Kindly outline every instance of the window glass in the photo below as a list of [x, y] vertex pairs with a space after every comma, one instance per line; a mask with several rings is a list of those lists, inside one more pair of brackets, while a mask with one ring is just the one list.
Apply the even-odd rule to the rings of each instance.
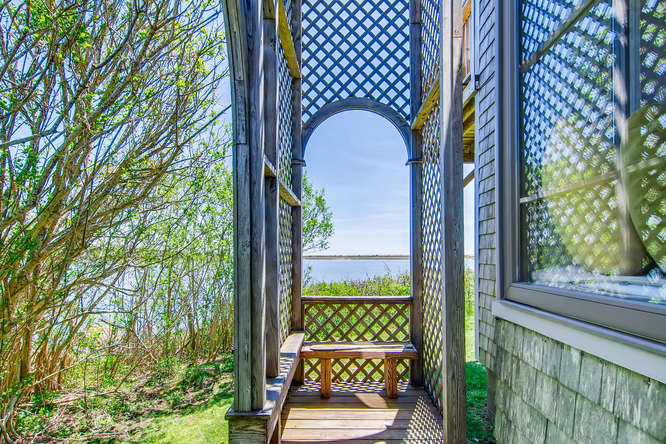
[[666, 2], [655, 0], [644, 1], [626, 12], [609, 1], [587, 2], [577, 1], [527, 0], [520, 2], [520, 164], [521, 274], [524, 281], [666, 305], [666, 113]]

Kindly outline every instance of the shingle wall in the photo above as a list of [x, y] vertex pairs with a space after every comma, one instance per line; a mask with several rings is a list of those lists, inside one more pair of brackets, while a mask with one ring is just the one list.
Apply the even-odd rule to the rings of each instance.
[[495, 362], [497, 375], [495, 433], [498, 443], [583, 443], [654, 444], [666, 442], [666, 385], [627, 370], [527, 329], [503, 320], [497, 320], [495, 324], [497, 345]]
[[495, 9], [502, 3], [498, 0], [478, 0], [478, 22], [477, 71], [480, 76], [480, 87], [476, 95], [476, 135], [475, 164], [477, 217], [476, 236], [477, 283], [478, 357], [496, 378], [489, 379], [489, 390], [495, 394], [495, 434], [498, 443], [618, 443], [647, 444], [666, 443], [666, 389], [665, 385], [512, 323], [493, 318], [492, 303], [496, 296], [496, 224], [495, 135], [497, 124], [495, 109], [495, 85], [497, 45], [495, 39]]
[[476, 202], [478, 206], [476, 259], [478, 263], [477, 307], [479, 360], [490, 369], [494, 369], [495, 349], [493, 341], [494, 333], [494, 322], [491, 310], [491, 303], [495, 296], [495, 251], [496, 243], [495, 202], [495, 81], [496, 52], [495, 37], [495, 7], [494, 0], [478, 0], [478, 73], [480, 77], [480, 88], [475, 95], [475, 112], [477, 117], [475, 138], [476, 142], [475, 156]]

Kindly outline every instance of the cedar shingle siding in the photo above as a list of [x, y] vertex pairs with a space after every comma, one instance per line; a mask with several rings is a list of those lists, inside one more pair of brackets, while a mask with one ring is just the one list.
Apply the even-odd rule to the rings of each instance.
[[476, 96], [476, 159], [477, 250], [476, 254], [478, 278], [477, 289], [478, 357], [496, 377], [495, 399], [496, 407], [495, 436], [499, 442], [560, 443], [666, 443], [666, 389], [665, 385], [512, 323], [494, 318], [492, 314], [492, 302], [496, 296], [496, 252], [497, 238], [495, 162], [497, 117], [495, 112], [497, 52], [495, 24], [499, 0], [478, 0], [478, 73], [480, 77], [480, 88]]

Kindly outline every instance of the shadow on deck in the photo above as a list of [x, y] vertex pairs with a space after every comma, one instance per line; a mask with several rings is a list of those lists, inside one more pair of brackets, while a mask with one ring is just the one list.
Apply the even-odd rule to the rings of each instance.
[[292, 388], [282, 412], [282, 443], [391, 443], [414, 442], [429, 443], [442, 442], [442, 417], [424, 390], [412, 387], [403, 382], [399, 386], [399, 398], [390, 400], [386, 397], [384, 383], [332, 383], [331, 397], [325, 400], [320, 397], [318, 383], [306, 382], [304, 386]]

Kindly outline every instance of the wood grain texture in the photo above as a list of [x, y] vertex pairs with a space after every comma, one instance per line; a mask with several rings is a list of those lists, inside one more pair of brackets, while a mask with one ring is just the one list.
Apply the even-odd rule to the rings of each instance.
[[435, 81], [422, 104], [416, 117], [413, 121], [412, 126], [412, 130], [420, 130], [423, 126], [428, 117], [438, 102], [440, 97], [440, 78], [438, 77]]
[[393, 357], [384, 357], [384, 373], [386, 392], [388, 398], [393, 399], [398, 398], [398, 386], [397, 388], [398, 377], [396, 369], [396, 359]]
[[231, 88], [233, 99], [233, 166], [234, 194], [236, 202], [234, 210], [234, 355], [236, 364], [234, 368], [234, 408], [239, 411], [248, 411], [252, 409], [251, 370], [251, 320], [250, 297], [252, 285], [250, 247], [251, 232], [249, 223], [250, 213], [250, 158], [248, 142], [248, 118], [249, 114], [248, 97], [250, 86], [248, 82], [249, 52], [245, 36], [248, 18], [248, 12], [237, 1], [225, 0], [223, 6], [227, 34], [230, 38], [228, 47], [232, 81]]
[[441, 268], [442, 272], [443, 321], [442, 332], [443, 342], [443, 397], [442, 404], [445, 442], [453, 444], [466, 443], [466, 421], [464, 331], [463, 242], [463, 185], [462, 168], [463, 160], [462, 137], [463, 128], [462, 109], [462, 0], [444, 0], [442, 4], [441, 24], [442, 42], [440, 53], [441, 92], [440, 97], [441, 146], [442, 222], [442, 234], [443, 244]]
[[414, 359], [418, 357], [418, 353], [411, 343], [383, 343], [361, 342], [353, 342], [343, 343], [342, 342], [327, 344], [312, 344], [304, 345], [301, 351], [301, 356], [305, 358], [339, 359], [344, 358], [383, 359], [389, 357]]
[[[303, 278], [302, 214], [301, 206], [292, 207], [292, 237], [293, 241], [292, 258], [293, 263], [292, 274], [292, 329], [297, 330], [303, 330], [303, 309], [301, 301]], [[302, 141], [302, 81], [300, 77], [293, 77], [292, 82], [292, 108], [294, 114], [292, 132], [293, 139], [292, 144], [292, 181], [294, 193], [298, 199], [302, 199], [303, 156]], [[302, 61], [302, 7], [301, 0], [291, 0], [292, 16], [291, 26], [295, 56], [299, 66]], [[301, 362], [296, 378], [297, 382], [302, 384], [304, 367]]]
[[285, 200], [287, 204], [293, 207], [300, 207], [301, 202], [297, 195], [281, 180], [279, 180], [279, 189], [280, 197]]
[[330, 398], [331, 390], [331, 358], [323, 358], [320, 360], [321, 366], [321, 381], [320, 394], [321, 398]]
[[[411, 130], [411, 138], [409, 163], [410, 173], [410, 283], [412, 302], [410, 309], [410, 340], [418, 350], [423, 350], [423, 295], [422, 212], [422, 154], [422, 139], [419, 130]], [[416, 120], [422, 102], [421, 93], [422, 86], [421, 69], [421, 0], [410, 0], [410, 99], [411, 121]], [[409, 382], [414, 386], [423, 386], [423, 362], [420, 355], [417, 359], [410, 361]]]
[[370, 304], [374, 303], [393, 304], [409, 304], [412, 300], [411, 296], [311, 296], [302, 296], [302, 300], [304, 303], [317, 304]]
[[304, 390], [292, 391], [282, 413], [283, 423], [283, 443], [309, 442], [330, 443], [335, 442], [354, 443], [401, 442], [412, 442], [431, 443], [442, 442], [442, 429], [441, 416], [423, 390], [410, 387], [400, 391], [398, 399], [388, 399], [385, 395], [378, 393], [353, 393], [337, 391], [334, 383], [330, 399], [321, 399], [317, 392]]
[[278, 29], [281, 45], [284, 51], [291, 75], [294, 78], [301, 78], [300, 68], [298, 58], [295, 49], [289, 22], [282, 1], [278, 0], [278, 15], [277, 13], [278, 21]]

